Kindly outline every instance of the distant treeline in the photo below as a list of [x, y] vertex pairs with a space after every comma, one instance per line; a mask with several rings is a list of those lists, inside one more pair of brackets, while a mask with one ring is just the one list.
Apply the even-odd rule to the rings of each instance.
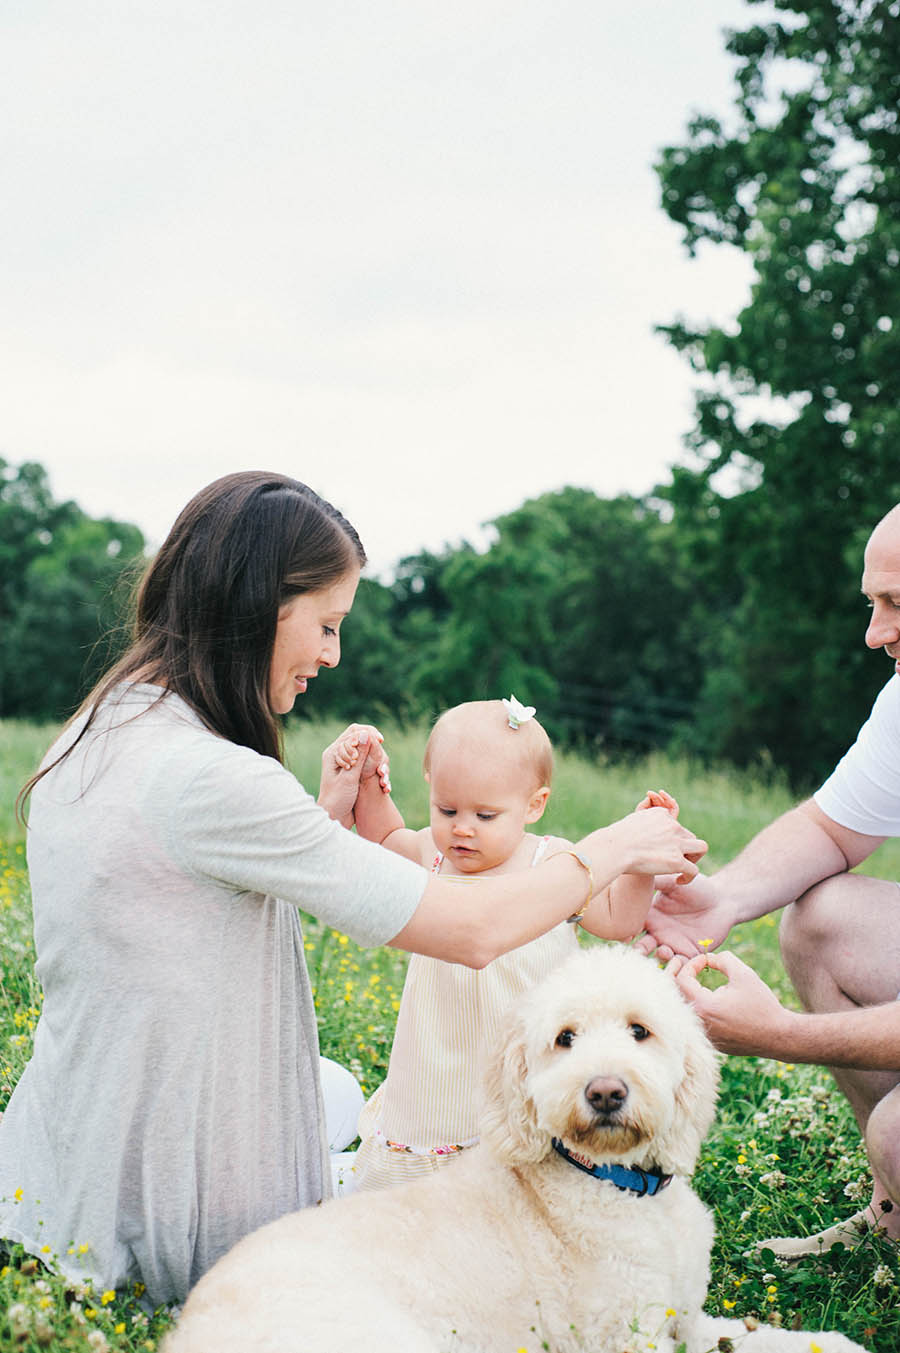
[[[365, 580], [345, 633], [344, 662], [317, 682], [302, 707], [349, 717], [419, 719], [464, 699], [510, 693], [536, 706], [556, 739], [609, 750], [668, 746], [743, 765], [762, 760], [784, 769], [798, 789], [824, 775], [850, 740], [891, 667], [863, 646], [866, 613], [859, 593], [863, 546], [872, 526], [900, 497], [900, 36], [896, 0], [773, 0], [774, 18], [726, 34], [735, 69], [735, 100], [728, 123], [698, 114], [683, 143], [664, 148], [657, 166], [663, 208], [682, 231], [686, 249], [733, 247], [746, 252], [755, 273], [749, 303], [733, 321], [717, 329], [678, 318], [659, 329], [697, 372], [696, 422], [670, 481], [645, 499], [603, 499], [576, 487], [545, 495], [495, 521], [495, 542], [483, 553], [464, 545], [401, 560], [390, 586]], [[57, 718], [109, 655], [94, 642], [116, 613], [117, 588], [144, 550], [139, 530], [124, 523], [91, 520], [72, 503], [53, 504], [41, 466], [26, 463], [0, 477], [0, 715]], [[628, 457], [629, 446], [605, 447], [598, 427], [598, 455]]]
[[[534, 499], [494, 523], [495, 541], [481, 553], [466, 545], [402, 559], [390, 585], [364, 578], [343, 634], [343, 661], [334, 672], [324, 671], [298, 706], [300, 717], [330, 715], [359, 720], [425, 721], [458, 701], [510, 694], [533, 704], [556, 742], [613, 755], [664, 747], [743, 764], [763, 760], [785, 769], [798, 784], [819, 776], [853, 735], [875, 691], [890, 673], [886, 661], [865, 654], [861, 636], [867, 616], [859, 594], [859, 545], [873, 517], [846, 522], [830, 551], [824, 542], [815, 562], [799, 545], [777, 575], [748, 571], [760, 541], [749, 525], [721, 540], [715, 513], [703, 545], [663, 500], [602, 499], [586, 489], [569, 488]], [[123, 522], [92, 520], [73, 503], [54, 503], [41, 466], [4, 467], [0, 461], [0, 717], [58, 720], [66, 716], [127, 639], [126, 611], [144, 560], [141, 531]]]

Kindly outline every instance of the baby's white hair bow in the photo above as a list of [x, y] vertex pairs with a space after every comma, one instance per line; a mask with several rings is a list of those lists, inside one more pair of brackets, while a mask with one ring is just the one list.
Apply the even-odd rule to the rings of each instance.
[[530, 720], [536, 713], [535, 707], [522, 705], [512, 694], [509, 699], [503, 698], [502, 702], [507, 712], [509, 727], [515, 730], [522, 724]]

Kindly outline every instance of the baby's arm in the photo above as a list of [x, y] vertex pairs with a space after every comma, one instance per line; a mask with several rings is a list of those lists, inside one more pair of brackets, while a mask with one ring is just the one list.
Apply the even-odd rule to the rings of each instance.
[[[623, 873], [597, 894], [580, 919], [582, 926], [592, 934], [605, 938], [632, 938], [641, 932], [654, 894], [655, 880], [653, 874]], [[650, 791], [636, 807], [636, 811], [654, 807], [664, 807], [677, 819], [679, 808], [676, 800], [665, 791]]]
[[391, 797], [389, 783], [383, 784], [375, 774], [361, 780], [359, 793], [355, 808], [355, 821], [358, 834], [368, 840], [373, 841], [388, 849], [421, 863], [421, 833], [406, 827], [402, 815]]
[[353, 819], [358, 835], [421, 863], [420, 833], [406, 828], [403, 817], [392, 800], [388, 758], [382, 747], [381, 735], [374, 728], [352, 725], [327, 749], [324, 760], [328, 759], [338, 780], [342, 775], [351, 776], [356, 774], [359, 760], [364, 755], [365, 759], [359, 772], [358, 791], [353, 810]]

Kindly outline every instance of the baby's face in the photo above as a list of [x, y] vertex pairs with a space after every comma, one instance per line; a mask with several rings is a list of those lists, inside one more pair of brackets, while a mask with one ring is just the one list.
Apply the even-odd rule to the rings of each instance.
[[479, 873], [505, 863], [522, 844], [526, 823], [537, 820], [543, 807], [543, 795], [538, 809], [534, 807], [539, 790], [519, 766], [485, 767], [485, 757], [472, 755], [459, 747], [445, 746], [432, 760], [430, 779], [430, 825], [436, 846], [459, 873]]

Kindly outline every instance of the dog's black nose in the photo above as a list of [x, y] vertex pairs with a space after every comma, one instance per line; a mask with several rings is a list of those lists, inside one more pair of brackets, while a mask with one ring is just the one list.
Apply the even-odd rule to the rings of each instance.
[[585, 1087], [585, 1096], [595, 1112], [608, 1115], [623, 1107], [628, 1097], [628, 1087], [620, 1079], [612, 1077], [596, 1077]]

